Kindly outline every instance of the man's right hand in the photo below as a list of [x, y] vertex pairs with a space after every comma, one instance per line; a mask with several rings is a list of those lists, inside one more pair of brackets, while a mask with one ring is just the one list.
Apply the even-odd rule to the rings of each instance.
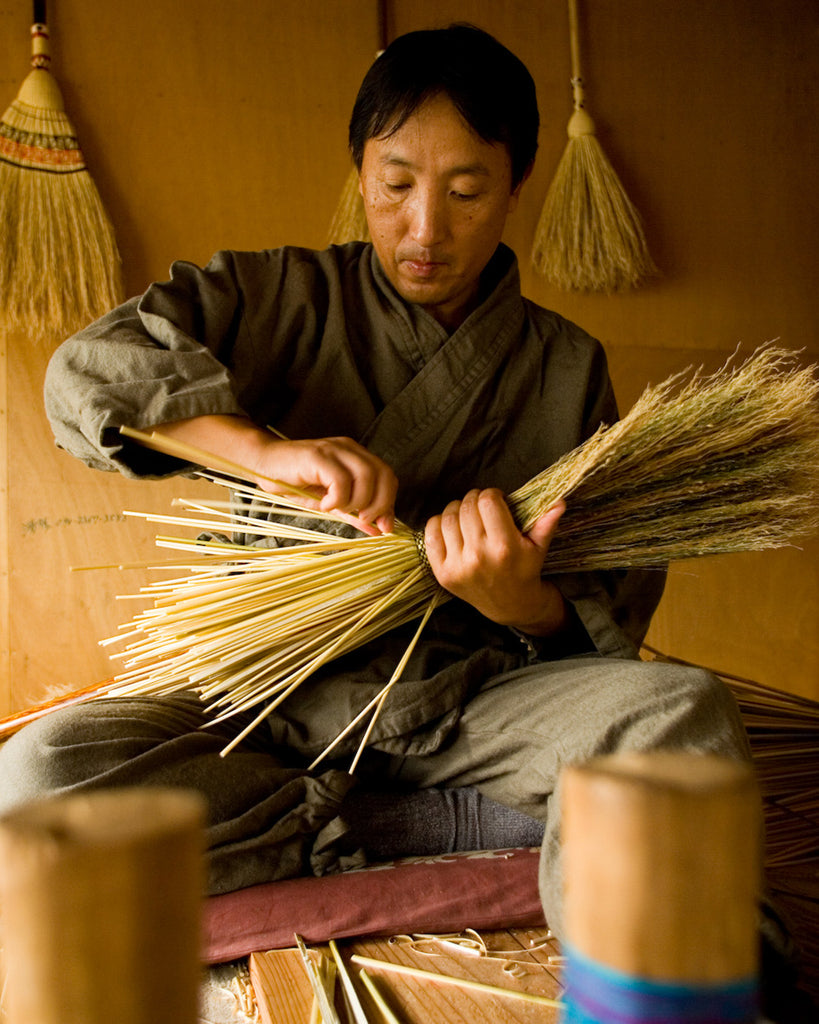
[[298, 497], [305, 507], [327, 512], [334, 511], [353, 516], [358, 526], [366, 533], [374, 534], [391, 532], [394, 522], [394, 506], [398, 483], [394, 473], [387, 464], [350, 438], [338, 437], [290, 441], [281, 439], [240, 416], [210, 415], [158, 425], [152, 428], [156, 433], [179, 440], [233, 461], [247, 468], [251, 481], [265, 491], [277, 493], [274, 480], [315, 494], [314, 499]]

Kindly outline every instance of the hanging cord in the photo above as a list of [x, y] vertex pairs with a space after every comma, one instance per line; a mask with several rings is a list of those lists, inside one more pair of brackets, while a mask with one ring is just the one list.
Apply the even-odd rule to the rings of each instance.
[[574, 107], [574, 112], [568, 124], [567, 131], [571, 138], [595, 134], [594, 121], [585, 109], [584, 83], [582, 73], [577, 0], [568, 0], [568, 5], [572, 78], [571, 83], [573, 91]]
[[378, 35], [379, 46], [378, 51], [379, 56], [386, 49], [390, 38], [390, 22], [388, 6], [388, 0], [378, 0], [377, 9]]

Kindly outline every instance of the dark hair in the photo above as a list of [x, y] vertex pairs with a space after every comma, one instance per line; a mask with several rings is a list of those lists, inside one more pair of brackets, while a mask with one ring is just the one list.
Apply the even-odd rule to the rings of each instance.
[[515, 55], [485, 31], [467, 24], [454, 24], [447, 28], [416, 31], [397, 37], [378, 58], [365, 76], [354, 106], [349, 127], [349, 145], [356, 167], [361, 168], [365, 143], [368, 139], [386, 137], [398, 130], [423, 103], [437, 95], [446, 94], [464, 119], [485, 142], [506, 144], [511, 160], [513, 189], [521, 182], [535, 157], [539, 124], [535, 85], [527, 68]]

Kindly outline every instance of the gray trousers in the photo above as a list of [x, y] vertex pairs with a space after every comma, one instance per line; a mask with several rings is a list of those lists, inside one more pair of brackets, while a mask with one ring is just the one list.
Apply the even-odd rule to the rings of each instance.
[[[429, 852], [430, 841], [448, 848], [531, 845], [532, 836], [542, 841], [539, 882], [546, 920], [561, 935], [560, 776], [563, 766], [622, 750], [679, 749], [748, 758], [747, 738], [731, 693], [706, 671], [674, 665], [592, 657], [529, 666], [489, 680], [465, 707], [456, 727], [436, 753], [404, 758], [368, 750], [358, 765], [356, 789], [341, 764], [309, 774], [290, 752], [266, 747], [263, 727], [223, 759], [218, 753], [237, 728], [235, 721], [201, 731], [203, 712], [195, 697], [101, 700], [55, 712], [25, 728], [0, 747], [0, 813], [37, 796], [117, 786], [168, 785], [191, 787], [204, 793], [210, 809], [208, 836], [211, 892], [222, 892], [315, 869], [317, 850], [343, 840], [394, 855]], [[367, 832], [392, 835], [386, 844], [367, 843]]]

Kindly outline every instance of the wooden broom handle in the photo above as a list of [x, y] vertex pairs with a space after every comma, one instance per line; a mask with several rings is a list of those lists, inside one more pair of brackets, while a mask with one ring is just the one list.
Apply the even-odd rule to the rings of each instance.
[[32, 46], [31, 67], [48, 70], [51, 62], [48, 28], [46, 22], [46, 0], [34, 0], [33, 9], [33, 23], [31, 28]]

